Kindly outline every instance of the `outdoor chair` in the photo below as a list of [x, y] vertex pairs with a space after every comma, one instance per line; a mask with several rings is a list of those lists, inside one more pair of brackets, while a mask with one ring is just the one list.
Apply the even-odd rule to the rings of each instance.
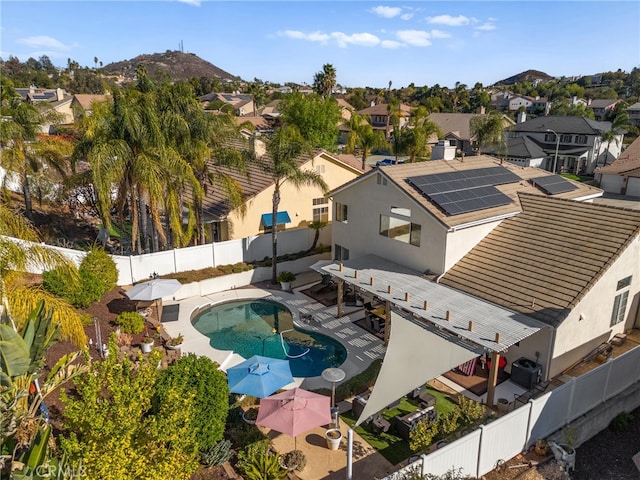
[[372, 429], [377, 433], [387, 433], [391, 427], [391, 423], [379, 414], [376, 414], [371, 422]]

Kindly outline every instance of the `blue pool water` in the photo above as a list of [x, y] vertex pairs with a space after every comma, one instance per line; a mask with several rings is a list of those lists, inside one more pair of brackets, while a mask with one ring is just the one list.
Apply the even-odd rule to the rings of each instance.
[[282, 304], [262, 299], [227, 302], [210, 307], [197, 314], [192, 320], [193, 327], [210, 339], [210, 346], [220, 350], [232, 350], [246, 359], [256, 354], [274, 358], [289, 359], [293, 377], [312, 377], [321, 375], [323, 370], [330, 367], [338, 367], [345, 361], [347, 354], [343, 345], [327, 336], [319, 333], [299, 330], [294, 326], [290, 311]]

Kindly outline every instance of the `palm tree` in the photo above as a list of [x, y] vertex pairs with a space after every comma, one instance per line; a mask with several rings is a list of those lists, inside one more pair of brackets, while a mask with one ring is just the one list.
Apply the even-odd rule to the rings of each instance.
[[409, 121], [409, 128], [402, 129], [402, 134], [400, 138], [400, 149], [410, 156], [410, 162], [414, 163], [416, 159], [427, 155], [428, 147], [428, 143], [430, 139], [434, 134], [441, 138], [442, 133], [439, 127], [433, 122], [427, 118], [428, 112], [425, 107], [418, 107], [412, 110], [412, 115]]
[[23, 326], [33, 308], [43, 299], [47, 308], [54, 308], [52, 322], [60, 324], [62, 337], [72, 341], [78, 346], [86, 345], [86, 337], [79, 314], [67, 303], [49, 294], [40, 288], [25, 286], [21, 279], [21, 272], [25, 272], [32, 268], [52, 269], [61, 268], [69, 282], [78, 282], [78, 273], [76, 267], [69, 259], [59, 252], [42, 245], [34, 228], [23, 216], [0, 203], [0, 320], [10, 322], [18, 328]]
[[[114, 204], [123, 223], [125, 210], [129, 212], [132, 230], [132, 248], [140, 254], [149, 248], [149, 217], [154, 230], [151, 239], [156, 250], [156, 234], [163, 244], [168, 244], [160, 212], [166, 212], [171, 227], [173, 244], [179, 246], [187, 244], [195, 227], [194, 213], [190, 209], [186, 229], [182, 229], [183, 201], [185, 191], [190, 188], [195, 198], [202, 197], [202, 189], [185, 157], [194, 157], [206, 155], [206, 147], [201, 143], [193, 142], [190, 127], [185, 119], [186, 103], [177, 92], [172, 98], [160, 102], [152, 84], [145, 80], [143, 69], [138, 71], [146, 94], [135, 88], [114, 92], [112, 105], [104, 104], [95, 109], [92, 116], [83, 119], [83, 138], [76, 147], [76, 158], [84, 158], [90, 163], [98, 201], [98, 211], [107, 230], [112, 223], [111, 210]], [[114, 186], [118, 197], [112, 202]]]
[[[22, 186], [27, 218], [32, 219], [31, 177], [47, 166], [51, 167], [61, 175], [65, 175], [68, 156], [71, 154], [72, 147], [69, 142], [53, 137], [45, 137], [38, 139], [42, 125], [49, 121], [57, 121], [58, 116], [54, 111], [41, 112], [33, 105], [22, 101], [20, 97], [13, 97], [8, 100], [9, 106], [7, 113], [8, 120], [0, 121], [0, 145], [3, 149], [0, 158], [0, 164], [6, 171], [19, 175]], [[5, 182], [9, 179], [5, 176]]]
[[471, 137], [475, 137], [477, 145], [477, 154], [481, 155], [481, 149], [487, 146], [495, 147], [496, 151], [503, 156], [506, 152], [506, 144], [503, 119], [501, 114], [497, 112], [492, 112], [487, 115], [479, 115], [471, 119], [470, 123]]
[[336, 84], [336, 71], [332, 64], [324, 64], [322, 72], [317, 72], [314, 76], [314, 82], [313, 86], [317, 93], [324, 97], [331, 96], [331, 95]]
[[367, 116], [358, 114], [354, 112], [351, 117], [348, 123], [350, 128], [350, 131], [347, 137], [346, 148], [347, 153], [353, 153], [357, 148], [361, 149], [361, 153], [362, 169], [364, 170], [366, 166], [366, 159], [371, 153], [373, 149], [381, 148], [387, 145], [382, 132], [374, 130], [370, 124]]
[[320, 174], [310, 170], [303, 170], [299, 167], [302, 154], [308, 153], [308, 149], [297, 128], [290, 126], [284, 126], [277, 130], [272, 138], [266, 142], [266, 154], [259, 159], [258, 163], [261, 168], [272, 180], [274, 184], [272, 199], [272, 217], [273, 221], [271, 233], [272, 237], [272, 283], [277, 284], [277, 213], [281, 198], [281, 189], [284, 184], [289, 183], [298, 189], [304, 186], [313, 186], [321, 188], [325, 194], [329, 188]]

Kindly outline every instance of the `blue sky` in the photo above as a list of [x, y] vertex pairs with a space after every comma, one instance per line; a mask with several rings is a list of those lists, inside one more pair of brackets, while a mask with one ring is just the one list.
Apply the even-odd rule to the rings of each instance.
[[478, 81], [488, 85], [528, 69], [536, 69], [554, 76], [586, 75], [620, 68], [626, 72], [640, 65], [640, 1], [493, 1], [404, 2], [332, 1], [227, 2], [200, 0], [168, 1], [31, 1], [3, 0], [0, 4], [0, 56], [6, 60], [11, 54], [23, 60], [47, 54], [55, 65], [65, 66], [69, 57], [85, 66], [93, 66], [95, 56], [105, 65], [139, 55], [179, 49], [181, 41], [184, 49], [245, 80], [261, 79], [276, 82], [312, 83], [314, 74], [330, 62], [337, 70], [337, 82], [345, 86], [386, 87], [391, 80], [393, 88], [438, 84], [452, 88], [457, 80], [470, 86]]

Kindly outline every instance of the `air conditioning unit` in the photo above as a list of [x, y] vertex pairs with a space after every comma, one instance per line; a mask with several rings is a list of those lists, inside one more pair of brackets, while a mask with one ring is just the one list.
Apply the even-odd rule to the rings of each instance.
[[517, 384], [528, 390], [532, 388], [540, 381], [542, 366], [533, 360], [522, 357], [512, 363], [511, 370], [511, 380]]

